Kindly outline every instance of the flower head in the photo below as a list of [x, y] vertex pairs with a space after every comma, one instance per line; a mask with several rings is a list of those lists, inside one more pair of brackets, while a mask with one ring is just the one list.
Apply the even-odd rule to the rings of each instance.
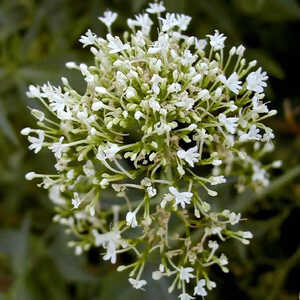
[[[78, 256], [92, 247], [99, 247], [103, 260], [116, 264], [118, 256], [128, 252], [133, 260], [131, 264], [119, 267], [118, 271], [129, 270], [129, 282], [137, 289], [142, 289], [148, 283], [141, 279], [149, 256], [155, 251], [160, 258], [158, 271], [153, 272], [153, 279], [158, 280], [164, 277], [174, 277], [169, 291], [182, 287], [181, 300], [195, 299], [185, 292], [190, 284], [195, 296], [206, 296], [208, 291], [217, 285], [207, 277], [210, 265], [217, 265], [224, 273], [228, 272], [229, 258], [217, 252], [223, 241], [234, 238], [247, 246], [253, 236], [249, 231], [234, 231], [234, 226], [240, 222], [242, 214], [225, 209], [218, 212], [219, 205], [210, 205], [211, 198], [204, 195], [215, 197], [219, 193], [210, 189], [210, 185], [226, 184], [226, 178], [236, 178], [238, 190], [244, 189], [247, 184], [255, 189], [260, 189], [268, 185], [270, 180], [269, 169], [281, 166], [280, 161], [265, 165], [262, 156], [273, 149], [274, 132], [260, 121], [276, 113], [269, 110], [264, 100], [267, 75], [260, 67], [255, 71], [251, 70], [258, 62], [246, 62], [244, 45], [234, 46], [226, 53], [225, 44], [226, 36], [218, 31], [201, 38], [184, 33], [192, 20], [186, 15], [166, 12], [163, 2], [149, 3], [146, 12], [127, 19], [129, 29], [122, 35], [113, 35], [111, 26], [116, 20], [117, 14], [107, 10], [99, 19], [107, 28], [107, 36], [100, 37], [89, 29], [78, 38], [84, 48], [89, 46], [93, 57], [90, 64], [75, 62], [66, 63], [67, 68], [78, 71], [86, 88], [82, 93], [73, 88], [67, 78], [63, 77], [61, 86], [54, 86], [48, 82], [40, 86], [30, 85], [26, 95], [45, 105], [45, 111], [32, 109], [31, 113], [36, 121], [36, 126], [24, 128], [20, 133], [27, 137], [30, 144], [29, 149], [36, 153], [46, 148], [53, 152], [56, 161], [54, 174], [38, 174], [32, 171], [25, 175], [27, 180], [40, 179], [40, 186], [49, 190], [49, 198], [57, 208], [54, 220], [64, 226], [78, 238], [69, 244]], [[195, 232], [200, 239], [191, 238]], [[202, 273], [205, 279], [197, 279]]]

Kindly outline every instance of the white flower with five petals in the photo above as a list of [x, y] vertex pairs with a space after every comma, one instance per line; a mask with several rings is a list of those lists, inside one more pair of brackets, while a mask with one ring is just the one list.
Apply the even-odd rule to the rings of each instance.
[[97, 18], [106, 25], [109, 30], [111, 26], [115, 21], [118, 15], [116, 15], [118, 14], [111, 11], [108, 10], [104, 12], [104, 16], [102, 17]]
[[181, 159], [185, 160], [191, 167], [194, 167], [194, 163], [198, 162], [199, 160], [200, 155], [198, 152], [198, 147], [196, 146], [192, 148], [191, 148], [186, 151], [182, 149], [177, 151], [177, 156]]
[[206, 283], [205, 279], [202, 279], [198, 281], [196, 287], [194, 289], [194, 295], [198, 295], [203, 297], [206, 296], [207, 296], [207, 292], [204, 287], [205, 287]]
[[195, 277], [196, 276], [191, 273], [195, 270], [191, 267], [186, 267], [188, 268], [180, 267], [179, 272], [179, 274], [180, 280], [184, 281], [188, 283], [189, 283], [190, 279], [195, 278]]
[[242, 88], [241, 83], [242, 83], [239, 79], [238, 74], [235, 72], [228, 77], [230, 78], [226, 78], [225, 75], [219, 75], [218, 77], [221, 82], [230, 90], [234, 93], [237, 94], [238, 94], [241, 88]]

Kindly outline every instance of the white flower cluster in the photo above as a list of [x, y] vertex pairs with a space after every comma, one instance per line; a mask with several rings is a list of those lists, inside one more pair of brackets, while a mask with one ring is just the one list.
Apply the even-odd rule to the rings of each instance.
[[[96, 245], [104, 249], [103, 259], [116, 263], [118, 253], [130, 251], [136, 255], [136, 261], [128, 266], [119, 266], [118, 270], [130, 270], [129, 282], [137, 289], [143, 289], [147, 282], [141, 278], [146, 262], [155, 250], [161, 255], [158, 270], [153, 273], [153, 279], [158, 280], [163, 277], [173, 277], [169, 292], [173, 291], [175, 287], [181, 289], [180, 300], [194, 299], [197, 295], [204, 296], [217, 285], [208, 278], [209, 265], [218, 265], [224, 272], [228, 272], [226, 255], [217, 251], [220, 243], [232, 237], [247, 245], [252, 237], [250, 232], [232, 231], [230, 227], [240, 221], [242, 215], [226, 210], [219, 212], [211, 211], [209, 202], [213, 202], [217, 192], [213, 188], [231, 177], [240, 192], [247, 184], [255, 188], [269, 185], [268, 168], [280, 166], [278, 162], [268, 165], [262, 165], [261, 156], [272, 149], [273, 132], [260, 121], [277, 113], [269, 110], [263, 102], [267, 76], [260, 68], [254, 70], [257, 61], [247, 63], [244, 56], [244, 46], [234, 47], [226, 54], [224, 50], [226, 37], [217, 31], [203, 39], [183, 34], [192, 19], [188, 16], [170, 13], [163, 14], [165, 10], [163, 3], [152, 3], [145, 12], [127, 21], [130, 31], [121, 38], [112, 34], [111, 27], [118, 15], [107, 10], [100, 19], [107, 27], [109, 32], [104, 39], [89, 31], [79, 39], [84, 47], [90, 46], [90, 50], [94, 56], [94, 65], [78, 64], [69, 61], [65, 66], [80, 71], [86, 83], [86, 90], [82, 95], [73, 88], [66, 78], [62, 78], [62, 87], [55, 87], [48, 83], [41, 86], [30, 86], [26, 96], [38, 99], [46, 108], [47, 113], [34, 109], [30, 110], [37, 121], [38, 129], [24, 128], [21, 133], [27, 136], [30, 143], [29, 149], [37, 153], [43, 148], [48, 148], [55, 154], [57, 174], [44, 175], [31, 172], [26, 175], [28, 181], [38, 177], [42, 181], [40, 185], [49, 190], [49, 196], [56, 206], [55, 221], [65, 225], [78, 238], [70, 243], [78, 255]], [[194, 294], [190, 297], [187, 285], [194, 283]], [[185, 231], [171, 227], [171, 217], [174, 223]], [[137, 234], [135, 227], [142, 229]], [[207, 200], [202, 199], [207, 192]], [[151, 14], [157, 15], [152, 20]]]

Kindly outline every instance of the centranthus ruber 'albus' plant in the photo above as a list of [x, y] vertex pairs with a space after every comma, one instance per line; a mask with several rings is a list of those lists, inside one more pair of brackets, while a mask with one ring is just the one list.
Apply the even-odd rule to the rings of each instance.
[[242, 219], [240, 214], [229, 210], [213, 211], [211, 206], [217, 193], [214, 186], [226, 183], [229, 177], [236, 181], [237, 190], [242, 191], [247, 184], [255, 188], [267, 186], [269, 182], [268, 168], [280, 166], [279, 161], [269, 165], [262, 165], [261, 156], [272, 149], [273, 132], [261, 122], [277, 112], [269, 111], [263, 100], [267, 77], [266, 73], [256, 66], [256, 61], [247, 62], [243, 56], [245, 49], [242, 45], [224, 51], [226, 37], [217, 31], [202, 39], [184, 34], [191, 20], [189, 16], [165, 12], [163, 3], [151, 3], [146, 12], [127, 20], [130, 31], [123, 34], [122, 38], [113, 34], [111, 27], [118, 15], [107, 10], [100, 19], [109, 29], [105, 39], [88, 30], [79, 40], [94, 55], [94, 64], [89, 66], [83, 63], [68, 62], [65, 67], [80, 71], [87, 86], [83, 94], [76, 91], [66, 78], [62, 77], [62, 87], [56, 87], [48, 83], [41, 86], [29, 86], [28, 97], [36, 98], [45, 106], [47, 113], [32, 108], [31, 113], [37, 120], [37, 128], [24, 128], [21, 133], [27, 136], [30, 143], [29, 149], [37, 153], [43, 148], [51, 149], [56, 159], [56, 174], [46, 175], [31, 172], [26, 175], [27, 180], [41, 179], [40, 186], [49, 189], [49, 198], [54, 202], [56, 214], [53, 220], [66, 226], [75, 238], [70, 244], [78, 255], [92, 247], [103, 247], [103, 259], [117, 264], [118, 254], [130, 251], [136, 259], [129, 265], [119, 265], [118, 271], [129, 270], [129, 281], [135, 289], [144, 289], [148, 283], [143, 279], [143, 271], [149, 257], [156, 254], [159, 258], [157, 269], [153, 274], [153, 280], [170, 277], [170, 293], [176, 288], [180, 289], [180, 300], [194, 299], [197, 295], [204, 296], [217, 285], [209, 277], [209, 266], [218, 265], [224, 272], [228, 272], [228, 260], [224, 253], [219, 253], [220, 244], [229, 239], [236, 239], [246, 245], [253, 235], [249, 232], [231, 230]]

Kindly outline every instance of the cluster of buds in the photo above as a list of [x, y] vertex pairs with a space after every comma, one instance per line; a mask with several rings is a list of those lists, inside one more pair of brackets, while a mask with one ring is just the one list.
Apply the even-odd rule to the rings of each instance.
[[78, 40], [94, 54], [94, 65], [78, 64], [69, 61], [65, 67], [80, 71], [87, 86], [83, 94], [73, 89], [67, 78], [62, 77], [62, 87], [55, 87], [48, 83], [41, 86], [29, 86], [28, 97], [36, 98], [45, 106], [45, 112], [32, 108], [31, 113], [37, 120], [38, 129], [24, 128], [21, 133], [27, 136], [30, 143], [29, 149], [37, 153], [43, 148], [51, 149], [56, 159], [56, 174], [48, 175], [31, 172], [26, 175], [28, 181], [39, 177], [41, 186], [49, 190], [49, 197], [55, 204], [55, 221], [67, 226], [67, 232], [75, 237], [70, 244], [78, 255], [94, 247], [103, 247], [103, 259], [115, 264], [119, 253], [131, 252], [135, 259], [130, 265], [119, 265], [118, 271], [128, 270], [130, 283], [137, 289], [143, 289], [147, 283], [143, 278], [144, 267], [151, 255], [159, 257], [157, 271], [153, 272], [153, 279], [158, 280], [163, 277], [170, 277], [170, 293], [176, 288], [180, 290], [180, 300], [189, 300], [199, 295], [204, 297], [216, 284], [209, 277], [209, 266], [218, 265], [224, 272], [228, 272], [228, 258], [217, 250], [221, 243], [233, 238], [247, 245], [252, 237], [250, 232], [232, 231], [232, 227], [241, 220], [241, 214], [227, 210], [214, 211], [210, 208], [217, 194], [213, 187], [226, 183], [229, 177], [236, 181], [236, 189], [242, 192], [247, 184], [257, 189], [269, 184], [268, 168], [281, 166], [279, 161], [265, 166], [261, 160], [261, 156], [273, 149], [273, 132], [261, 122], [276, 113], [263, 102], [267, 76], [260, 68], [255, 69], [256, 61], [245, 62], [243, 45], [231, 48], [228, 54], [224, 52], [226, 37], [217, 31], [203, 39], [183, 34], [192, 19], [188, 16], [166, 12], [163, 3], [151, 3], [146, 12], [128, 20], [129, 31], [121, 38], [112, 34], [111, 26], [118, 15], [108, 10], [100, 19], [109, 29], [105, 39], [89, 31]]

